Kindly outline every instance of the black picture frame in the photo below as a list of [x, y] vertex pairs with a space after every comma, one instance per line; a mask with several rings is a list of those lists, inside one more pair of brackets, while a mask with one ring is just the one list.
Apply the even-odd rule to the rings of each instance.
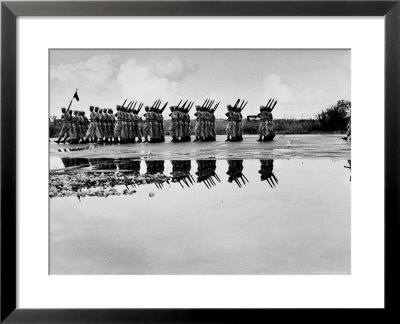
[[[16, 309], [16, 203], [16, 166], [17, 162], [16, 149], [16, 39], [17, 35], [16, 20], [18, 16], [385, 16], [385, 177], [385, 308], [381, 310], [338, 310], [313, 310], [293, 310], [296, 317], [311, 320], [329, 312], [333, 319], [343, 320], [343, 312], [348, 315], [356, 313], [359, 320], [364, 318], [380, 320], [396, 312], [398, 307], [396, 296], [399, 290], [399, 278], [400, 268], [396, 260], [399, 256], [400, 206], [399, 200], [400, 114], [400, 0], [390, 1], [320, 1], [169, 1], [84, 1], [80, 2], [72, 1], [5, 1], [1, 3], [1, 306], [1, 322], [12, 323], [80, 323], [99, 322], [103, 323], [150, 322], [160, 323], [169, 322], [256, 322], [269, 320], [266, 316], [282, 314], [283, 310], [259, 309], [85, 309]], [[369, 173], [366, 177], [374, 177]]]

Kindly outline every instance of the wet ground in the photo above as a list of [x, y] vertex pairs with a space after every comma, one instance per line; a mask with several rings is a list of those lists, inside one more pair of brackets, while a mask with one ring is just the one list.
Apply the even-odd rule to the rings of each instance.
[[[56, 145], [51, 144], [50, 163], [50, 274], [350, 274], [350, 202], [351, 174], [350, 145], [342, 141], [339, 136], [302, 136], [277, 137], [277, 143], [254, 143], [247, 136], [244, 143], [226, 143], [219, 139], [216, 143], [158, 144], [137, 144], [108, 146], [90, 145], [88, 149], [69, 152], [55, 152]], [[282, 142], [290, 142], [295, 148], [285, 155], [282, 146]], [[261, 144], [269, 153], [263, 155], [255, 150]], [[186, 158], [174, 146], [184, 148], [191, 158]], [[319, 152], [319, 157], [308, 158], [311, 151]], [[161, 156], [174, 157], [167, 159], [153, 158]], [[312, 138], [320, 139], [312, 146]], [[300, 146], [304, 149], [301, 157]]]
[[147, 144], [141, 143], [117, 145], [92, 144], [86, 145], [59, 145], [51, 141], [50, 144], [50, 157], [74, 157], [93, 158], [97, 157], [106, 158], [140, 158], [164, 160], [191, 159], [207, 159], [211, 158], [220, 159], [261, 159], [265, 158], [276, 159], [320, 159], [322, 158], [346, 160], [351, 159], [351, 144], [341, 139], [342, 135], [325, 135], [317, 134], [315, 135], [277, 135], [272, 142], [257, 142], [258, 135], [244, 135], [244, 141], [231, 143], [225, 141], [225, 136], [217, 136], [217, 141], [213, 142], [195, 143], [191, 142], [183, 143], [170, 143], [170, 137], [166, 137], [166, 143], [157, 143]]

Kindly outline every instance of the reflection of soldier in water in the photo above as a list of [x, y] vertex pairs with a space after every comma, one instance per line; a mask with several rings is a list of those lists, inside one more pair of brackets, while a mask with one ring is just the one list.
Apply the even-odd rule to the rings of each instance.
[[[164, 171], [164, 160], [153, 161], [147, 160], [145, 161], [147, 169], [145, 176], [163, 175]], [[158, 189], [162, 189], [163, 187], [164, 180], [162, 180], [158, 181], [155, 177], [152, 181], [156, 186]], [[168, 180], [165, 182], [169, 183]]]
[[115, 163], [115, 159], [111, 158], [91, 158], [93, 159], [89, 159], [90, 164], [93, 170], [116, 170], [117, 168], [116, 164]]
[[267, 181], [271, 188], [275, 187], [278, 183], [278, 179], [275, 176], [273, 172], [273, 162], [275, 162], [271, 159], [267, 160], [260, 160], [261, 166], [259, 172], [261, 175], [261, 181]]
[[128, 172], [124, 172], [127, 174], [139, 175], [140, 173], [141, 160], [123, 159], [119, 159], [121, 160], [115, 160], [116, 165], [117, 165], [119, 170], [130, 171]]
[[191, 167], [191, 161], [189, 160], [171, 160], [172, 168], [172, 173], [171, 171], [172, 178], [172, 182], [178, 182], [184, 189], [183, 183], [187, 186], [193, 185], [194, 181], [194, 180], [190, 173]]
[[240, 181], [241, 179], [244, 185], [249, 182], [248, 180], [243, 173], [243, 160], [227, 160], [228, 164], [228, 168], [227, 175], [229, 175], [228, 182], [232, 183], [234, 181], [240, 188], [242, 187], [242, 183]]
[[159, 160], [153, 161], [147, 160], [145, 161], [147, 169], [147, 170], [146, 174], [153, 175], [158, 174], [156, 173], [163, 174], [164, 172], [164, 160]]
[[61, 158], [61, 160], [63, 163], [65, 168], [67, 168], [79, 166], [88, 166], [89, 164], [89, 160], [85, 158], [73, 158], [63, 157], [65, 158]]
[[218, 176], [215, 171], [216, 169], [216, 160], [196, 160], [198, 166], [196, 174], [198, 177], [197, 176], [197, 181], [198, 183], [202, 182], [207, 186], [205, 187], [209, 188], [216, 185], [216, 181], [221, 182], [220, 178]]

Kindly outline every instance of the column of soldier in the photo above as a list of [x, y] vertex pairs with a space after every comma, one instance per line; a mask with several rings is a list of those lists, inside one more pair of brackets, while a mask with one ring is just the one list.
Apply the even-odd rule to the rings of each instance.
[[[132, 101], [125, 107], [126, 99], [123, 105], [116, 105], [116, 114], [112, 109], [89, 106], [90, 114], [88, 119], [83, 111], [72, 110], [61, 108], [62, 127], [56, 143], [68, 143], [72, 144], [85, 143], [128, 143], [143, 142], [147, 143], [165, 142], [163, 112], [167, 106], [168, 102], [161, 107], [161, 100], [157, 100], [151, 107], [145, 105], [145, 112], [143, 118], [138, 115], [143, 107], [143, 102], [135, 109], [137, 102]], [[195, 135], [195, 142], [216, 141], [215, 125], [215, 112], [220, 103], [214, 104], [214, 100], [207, 99], [201, 106], [197, 105], [195, 114], [196, 120], [194, 131]], [[191, 142], [190, 119], [189, 113], [195, 103], [186, 101], [181, 107], [182, 99], [178, 105], [169, 107], [171, 120], [169, 132], [172, 138], [171, 142]], [[238, 99], [234, 106], [228, 105], [226, 132], [227, 137], [226, 141], [242, 141], [242, 111], [248, 103]], [[268, 141], [273, 139], [272, 112], [277, 102], [270, 99], [266, 106], [261, 106], [259, 115], [248, 116], [247, 119], [260, 119], [259, 132], [260, 137], [257, 141]]]

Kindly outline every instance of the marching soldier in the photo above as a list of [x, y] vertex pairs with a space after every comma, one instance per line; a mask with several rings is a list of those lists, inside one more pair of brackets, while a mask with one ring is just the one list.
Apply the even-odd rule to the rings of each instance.
[[144, 120], [143, 121], [143, 129], [144, 143], [148, 143], [149, 141], [148, 136], [149, 138], [150, 132], [149, 133], [150, 124], [149, 126], [150, 113], [149, 109], [150, 110], [148, 106], [145, 107], [145, 112], [143, 115]]
[[99, 131], [101, 135], [101, 138], [97, 141], [100, 143], [102, 143], [106, 138], [106, 134], [103, 116], [103, 111], [104, 110], [100, 109], [98, 111], [98, 125]]
[[190, 132], [190, 118], [189, 111], [190, 110], [186, 109], [183, 116], [184, 128], [183, 132], [184, 134], [184, 140], [187, 141], [191, 141]]
[[78, 116], [77, 118], [78, 111], [74, 110], [73, 113], [73, 115], [71, 119], [71, 126], [70, 143], [73, 144], [77, 144], [79, 140], [79, 134], [78, 136], [79, 131], [78, 120]]
[[85, 143], [86, 142], [90, 139], [94, 142], [100, 135], [98, 129], [97, 130], [96, 114], [94, 111], [94, 107], [92, 106], [89, 107], [90, 112], [89, 119], [89, 127], [86, 133], [86, 137], [84, 139]]
[[98, 135], [99, 135], [96, 140], [96, 141], [101, 142], [103, 137], [101, 126], [101, 122], [100, 118], [99, 107], [95, 107], [94, 110], [95, 114], [94, 119], [95, 117], [95, 122], [97, 126]]
[[228, 118], [228, 120], [226, 128], [226, 133], [227, 137], [226, 141], [231, 141], [234, 135], [233, 129], [234, 125], [234, 120], [233, 109], [231, 105], [229, 105], [227, 106], [228, 112], [225, 114]]
[[142, 142], [141, 136], [142, 137], [141, 131], [140, 118], [138, 115], [138, 111], [137, 110], [133, 110], [133, 133], [134, 141], [136, 137], [138, 138], [138, 142]]
[[[69, 115], [67, 111], [66, 113], [66, 109], [67, 108], [63, 107], [61, 109], [62, 114], [61, 118], [62, 122], [62, 127], [58, 137], [57, 140], [54, 141], [58, 144], [59, 144], [62, 138], [68, 136], [69, 132]], [[65, 141], [64, 142], [65, 144]]]
[[122, 106], [118, 105], [116, 107], [117, 113], [116, 111], [115, 116], [117, 120], [115, 124], [114, 131], [114, 141], [116, 141], [119, 143], [121, 143], [121, 139], [122, 123], [122, 114], [121, 107]]
[[177, 130], [177, 135], [176, 137], [181, 140], [183, 139], [183, 126], [184, 124], [183, 109], [182, 107], [177, 109], [177, 121], [178, 125]]
[[194, 133], [195, 131], [195, 138], [194, 142], [200, 141], [201, 139], [201, 106], [197, 105], [196, 106], [196, 111], [194, 115], [196, 117], [195, 128]]
[[243, 119], [239, 106], [238, 108], [237, 106], [235, 115], [236, 127], [236, 140], [241, 141], [243, 140], [242, 135], [242, 117]]
[[260, 119], [259, 130], [258, 128], [259, 135], [259, 139], [256, 141], [262, 141], [264, 136], [266, 135], [266, 126], [267, 116], [266, 107], [262, 106], [260, 106], [260, 113], [257, 115]]
[[159, 132], [158, 125], [157, 114], [155, 110], [156, 109], [152, 107], [150, 110], [150, 123], [149, 127], [151, 127], [150, 136], [150, 142], [154, 143], [159, 141]]
[[88, 119], [85, 114], [85, 111], [82, 111], [82, 115], [84, 122], [84, 133], [86, 134], [87, 131], [89, 126], [89, 123]]
[[78, 131], [79, 143], [82, 143], [84, 140], [85, 135], [84, 122], [83, 113], [82, 111], [78, 111], [77, 117], [78, 119]]
[[158, 131], [159, 141], [163, 142], [165, 141], [163, 125], [163, 118], [162, 113], [160, 110], [156, 115], [156, 119], [157, 127]]
[[210, 120], [211, 136], [211, 140], [214, 141], [216, 140], [215, 123], [216, 118], [215, 117], [215, 113], [214, 115], [215, 110], [214, 109], [211, 113]]
[[130, 143], [135, 143], [135, 137], [133, 131], [133, 116], [132, 109], [129, 109], [128, 112], [128, 130], [129, 134], [128, 139]]
[[114, 120], [113, 113], [112, 109], [107, 109], [107, 131], [108, 133], [109, 143], [112, 143], [112, 139], [114, 138]]
[[265, 108], [267, 109], [266, 116], [266, 131], [268, 138], [273, 135], [273, 120], [272, 109], [270, 108]]
[[178, 130], [178, 119], [177, 108], [173, 106], [170, 107], [171, 114], [168, 115], [171, 117], [171, 124], [169, 130], [169, 132], [172, 138], [171, 142], [178, 142], [178, 136], [177, 138], [178, 133], [177, 128]]

